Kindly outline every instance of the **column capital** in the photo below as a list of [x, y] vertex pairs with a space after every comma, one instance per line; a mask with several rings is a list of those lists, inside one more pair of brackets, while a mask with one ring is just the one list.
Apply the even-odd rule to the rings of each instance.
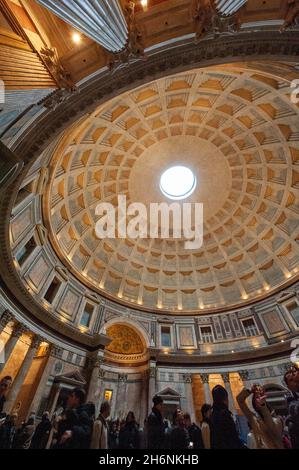
[[239, 370], [239, 375], [240, 377], [243, 381], [247, 381], [249, 378], [249, 371], [245, 370], [241, 370], [240, 372]]
[[6, 327], [9, 322], [11, 322], [14, 318], [10, 311], [9, 310], [5, 310], [2, 314], [2, 315], [0, 319], [0, 326], [4, 328]]
[[221, 375], [224, 382], [225, 383], [229, 384], [230, 382], [230, 378], [229, 373], [222, 373]]
[[294, 369], [295, 364], [293, 362], [289, 362], [282, 365], [282, 366], [284, 373], [285, 373], [292, 369], [293, 367]]
[[119, 374], [118, 377], [118, 382], [122, 383], [126, 383], [128, 379], [128, 375], [126, 374]]
[[33, 335], [32, 336], [31, 341], [30, 348], [34, 349], [38, 349], [43, 342], [46, 341], [40, 336], [35, 334]]
[[183, 378], [184, 383], [188, 383], [191, 384], [192, 382], [192, 374], [185, 374], [184, 373]]
[[16, 323], [18, 324], [14, 325], [12, 332], [12, 336], [18, 338], [20, 338], [24, 333], [28, 332], [28, 328], [24, 325], [21, 323]]
[[202, 382], [205, 384], [209, 384], [209, 374], [203, 373], [201, 374], [200, 374]]

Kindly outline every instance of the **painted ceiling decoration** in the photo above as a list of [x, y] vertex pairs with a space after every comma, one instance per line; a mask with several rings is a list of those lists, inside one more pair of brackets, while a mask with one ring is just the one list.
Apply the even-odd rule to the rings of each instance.
[[[270, 73], [251, 70], [241, 65], [228, 64], [184, 72], [157, 80], [125, 93], [99, 107], [65, 135], [58, 151], [52, 155], [51, 171], [43, 213], [52, 244], [58, 256], [79, 280], [101, 294], [125, 303], [173, 312], [189, 312], [207, 309], [228, 308], [258, 299], [298, 277], [299, 203], [299, 143], [298, 106], [289, 99], [289, 82]], [[169, 167], [183, 162], [195, 172], [198, 184], [189, 201], [204, 203], [204, 244], [200, 250], [185, 250], [183, 239], [98, 239], [95, 234], [95, 209], [100, 200], [116, 205], [118, 194], [126, 195], [128, 202], [166, 202], [159, 188], [160, 175]]]
[[128, 28], [124, 14], [118, 0], [36, 0], [42, 5], [66, 22], [102, 46], [108, 51], [116, 53], [124, 49], [128, 39]]

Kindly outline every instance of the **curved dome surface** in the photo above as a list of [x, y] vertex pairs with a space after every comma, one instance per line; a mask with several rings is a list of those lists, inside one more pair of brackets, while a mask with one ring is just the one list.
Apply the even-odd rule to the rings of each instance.
[[[121, 95], [92, 112], [64, 137], [52, 159], [51, 177], [44, 205], [44, 216], [49, 228], [51, 241], [57, 253], [78, 279], [102, 294], [126, 302], [149, 308], [185, 312], [234, 306], [247, 303], [279, 288], [298, 275], [299, 195], [299, 107], [291, 102], [289, 83], [276, 76], [231, 65], [226, 65], [186, 72], [158, 80]], [[140, 202], [147, 206], [152, 202], [167, 202], [159, 187], [162, 172], [175, 165], [184, 165], [192, 170], [197, 180], [197, 187], [187, 202], [202, 202], [204, 206], [204, 242], [201, 250], [185, 250], [184, 239], [98, 239], [95, 232], [96, 206], [103, 201], [111, 203], [116, 207], [118, 195], [127, 195], [127, 203]]]

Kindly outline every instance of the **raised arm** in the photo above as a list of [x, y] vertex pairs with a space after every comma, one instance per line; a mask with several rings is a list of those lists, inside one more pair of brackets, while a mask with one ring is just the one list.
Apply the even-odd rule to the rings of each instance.
[[252, 428], [253, 428], [255, 423], [254, 419], [254, 415], [252, 411], [248, 408], [246, 401], [247, 399], [251, 394], [252, 393], [245, 388], [243, 388], [243, 390], [239, 393], [237, 397], [237, 401], [239, 405], [242, 412], [247, 419]]

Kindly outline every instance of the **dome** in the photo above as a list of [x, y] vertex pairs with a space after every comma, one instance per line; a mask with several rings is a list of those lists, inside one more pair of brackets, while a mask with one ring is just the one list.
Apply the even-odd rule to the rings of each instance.
[[[289, 100], [289, 82], [271, 73], [264, 73], [241, 65], [227, 64], [174, 74], [151, 82], [124, 93], [93, 110], [68, 130], [51, 156], [50, 176], [43, 207], [43, 213], [53, 246], [58, 256], [79, 281], [100, 294], [121, 303], [158, 311], [183, 312], [198, 312], [202, 310], [227, 309], [246, 304], [271, 294], [298, 277], [298, 176], [297, 165], [299, 156], [298, 107]], [[142, 203], [148, 208], [151, 203], [170, 202], [160, 189], [160, 176], [172, 166], [184, 166], [194, 173], [197, 183], [187, 202], [202, 202], [204, 211], [204, 239], [201, 249], [186, 250], [184, 238], [133, 238], [128, 237], [99, 239], [95, 231], [97, 205], [101, 202], [111, 203], [117, 209], [118, 195], [126, 196], [128, 203]]]

